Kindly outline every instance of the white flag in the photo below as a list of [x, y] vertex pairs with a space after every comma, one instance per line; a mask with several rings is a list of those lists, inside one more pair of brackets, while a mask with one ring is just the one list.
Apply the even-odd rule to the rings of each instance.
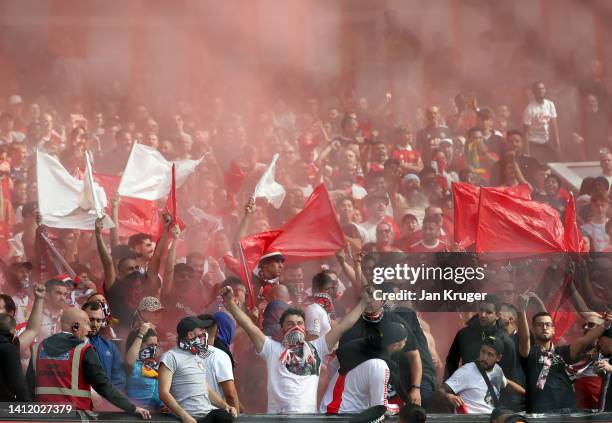
[[79, 201], [80, 208], [84, 210], [95, 210], [97, 217], [103, 217], [104, 213], [104, 208], [99, 200], [100, 196], [99, 190], [101, 190], [104, 195], [105, 193], [103, 188], [95, 185], [93, 179], [93, 171], [90, 157], [87, 151], [85, 157], [86, 166], [85, 169], [85, 177], [83, 183], [83, 189]]
[[256, 185], [253, 197], [257, 198], [262, 197], [266, 198], [271, 205], [276, 209], [280, 208], [285, 196], [285, 190], [282, 185], [278, 184], [275, 180], [275, 173], [276, 163], [279, 157], [278, 153], [273, 156], [272, 161]]
[[167, 197], [171, 188], [171, 174], [172, 164], [174, 163], [176, 167], [176, 187], [179, 188], [202, 160], [184, 160], [172, 162], [165, 159], [161, 153], [152, 147], [136, 143], [135, 142], [129, 157], [118, 188], [119, 195], [123, 196], [143, 199], [152, 201]]
[[[91, 180], [87, 183], [72, 176], [68, 172], [57, 159], [41, 151], [37, 151], [37, 175], [39, 212], [42, 216], [42, 223], [48, 227], [93, 230], [98, 216], [94, 203], [98, 201], [100, 210], [107, 206], [106, 196], [103, 189]], [[106, 217], [104, 224], [105, 228], [114, 227], [113, 221]]]

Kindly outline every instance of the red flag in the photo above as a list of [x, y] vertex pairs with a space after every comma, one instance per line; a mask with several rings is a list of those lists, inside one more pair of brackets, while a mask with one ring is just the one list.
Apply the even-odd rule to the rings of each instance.
[[[257, 265], [261, 256], [273, 252], [279, 252], [289, 259], [309, 259], [325, 257], [332, 255], [345, 246], [346, 242], [325, 186], [321, 184], [316, 187], [303, 208], [299, 213], [277, 230], [260, 233], [243, 238], [240, 242], [246, 266], [240, 267], [240, 276], [246, 283], [249, 290], [253, 290], [250, 276]], [[230, 269], [236, 269], [236, 262], [224, 257], [226, 263]]]
[[546, 302], [546, 309], [551, 313], [551, 317], [555, 328], [555, 333], [553, 337], [553, 342], [557, 342], [574, 324], [576, 320], [576, 313], [570, 298], [571, 295], [570, 286], [573, 281], [574, 274], [568, 274], [559, 290]]
[[279, 251], [287, 257], [302, 258], [318, 258], [333, 255], [347, 244], [341, 227], [338, 221], [327, 191], [322, 183], [313, 192], [307, 201], [303, 209], [280, 229], [281, 234], [272, 242], [269, 248], [265, 253]]
[[269, 231], [249, 236], [240, 240], [240, 250], [241, 257], [238, 259], [228, 255], [224, 255], [223, 259], [227, 267], [240, 277], [245, 284], [249, 294], [249, 308], [252, 309], [254, 305], [254, 289], [252, 281], [252, 274], [257, 265], [260, 258], [269, 247], [272, 242], [280, 233], [280, 231]]
[[473, 185], [465, 183], [452, 183], [453, 199], [454, 223], [454, 240], [461, 248], [465, 248], [472, 244], [476, 241], [476, 230], [478, 222], [479, 188]]
[[178, 225], [182, 232], [186, 226], [182, 220], [178, 217], [177, 212], [176, 184], [175, 167], [173, 163], [172, 167], [171, 182], [171, 189], [168, 196], [165, 207], [167, 212], [171, 215], [172, 219], [172, 223]]
[[[160, 224], [159, 213], [155, 201], [145, 200], [133, 198], [122, 197], [119, 207], [119, 235], [122, 237], [128, 237], [137, 233], [142, 233], [149, 234], [154, 237], [159, 237]], [[116, 176], [94, 173], [94, 181], [104, 188], [108, 200], [116, 193], [120, 182], [120, 177]], [[109, 202], [105, 212], [110, 215], [112, 211], [112, 206]]]
[[[476, 235], [478, 224], [478, 216], [480, 188], [470, 184], [464, 183], [452, 183], [453, 192], [454, 212], [454, 240], [461, 248], [465, 248], [476, 242]], [[531, 195], [529, 187], [526, 183], [512, 187], [492, 187], [487, 189], [495, 192], [504, 193], [513, 197], [527, 200], [531, 200]]]
[[564, 233], [558, 212], [546, 204], [517, 198], [502, 192], [483, 187], [480, 191], [480, 197], [476, 238], [476, 253], [512, 253], [536, 253], [561, 252], [565, 251], [564, 238]]
[[577, 224], [575, 201], [572, 193], [570, 196], [565, 214], [565, 222], [564, 243], [567, 252], [584, 252], [584, 245], [581, 232]]

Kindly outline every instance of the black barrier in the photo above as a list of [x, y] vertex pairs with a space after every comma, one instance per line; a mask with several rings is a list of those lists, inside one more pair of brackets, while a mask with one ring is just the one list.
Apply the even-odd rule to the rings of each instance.
[[[352, 419], [350, 415], [329, 416], [321, 415], [277, 415], [257, 414], [253, 415], [242, 415], [235, 419], [237, 423], [311, 423], [318, 422], [347, 423]], [[612, 422], [612, 413], [590, 413], [586, 412], [569, 414], [531, 414], [525, 415], [530, 423], [554, 423], [565, 422], [569, 423], [588, 422]], [[60, 421], [85, 421], [134, 423], [143, 421], [135, 416], [119, 413], [102, 413], [78, 412], [74, 419], [64, 419]], [[476, 423], [489, 422], [489, 415], [484, 415], [427, 414], [427, 422], [444, 423]], [[178, 420], [171, 416], [155, 414], [150, 422], [177, 422]], [[48, 421], [41, 417], [34, 417], [17, 416], [10, 420], [22, 422], [29, 421]], [[388, 416], [385, 421], [394, 423], [398, 421], [396, 416]], [[2, 418], [1, 422], [9, 419]]]

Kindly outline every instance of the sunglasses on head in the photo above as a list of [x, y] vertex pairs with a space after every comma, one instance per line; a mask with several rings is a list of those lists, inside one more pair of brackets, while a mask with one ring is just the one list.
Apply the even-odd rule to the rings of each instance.
[[594, 322], [588, 322], [583, 325], [583, 329], [591, 329], [597, 326], [599, 326]]

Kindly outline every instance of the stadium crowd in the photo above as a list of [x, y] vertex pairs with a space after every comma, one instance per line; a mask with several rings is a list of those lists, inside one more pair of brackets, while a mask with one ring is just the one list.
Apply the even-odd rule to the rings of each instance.
[[[357, 414], [381, 405], [405, 422], [424, 421], [425, 412], [494, 413], [494, 421], [522, 421], [513, 412], [552, 413], [583, 409], [612, 412], [610, 381], [612, 349], [610, 302], [612, 261], [604, 255], [612, 249], [610, 120], [609, 97], [596, 74], [582, 88], [583, 131], [571, 133], [561, 131], [564, 114], [547, 95], [545, 82], [531, 84], [532, 99], [519, 112], [500, 100], [490, 106], [480, 105], [474, 92], [456, 95], [454, 112], [446, 115], [438, 105], [425, 105], [414, 120], [397, 113], [394, 93], [386, 93], [376, 106], [353, 92], [336, 98], [277, 99], [274, 103], [233, 105], [221, 98], [209, 99], [205, 107], [179, 101], [171, 112], [124, 98], [101, 99], [8, 98], [0, 115], [0, 266], [0, 401], [70, 402], [80, 409], [123, 410], [149, 419], [151, 412], [173, 413], [183, 421], [225, 422], [242, 413], [298, 414], [302, 413]], [[564, 279], [554, 259], [507, 260], [486, 275], [487, 298], [479, 303], [475, 314], [422, 312], [406, 301], [379, 301], [373, 297], [372, 272], [388, 252], [423, 260], [460, 248], [454, 240], [452, 184], [459, 182], [476, 186], [528, 187], [533, 200], [548, 204], [563, 217], [568, 206], [570, 188], [544, 164], [578, 158], [600, 161], [601, 176], [584, 179], [576, 198], [577, 217], [585, 248], [572, 271], [582, 281], [572, 286], [573, 326], [561, 331], [538, 287], [545, 278]], [[68, 173], [82, 180], [87, 152], [97, 176], [121, 177], [135, 142], [157, 150], [168, 161], [204, 158], [176, 193], [180, 223], [161, 200], [152, 209], [160, 218], [140, 213], [132, 223], [123, 218], [140, 205], [109, 191], [107, 214], [116, 226], [108, 231], [100, 217], [90, 230], [48, 227], [39, 212], [36, 167], [37, 150], [57, 158]], [[252, 295], [243, 274], [231, 264], [241, 262], [237, 242], [247, 236], [279, 228], [299, 213], [316, 187], [324, 183], [347, 244], [333, 256], [307, 261], [286, 260], [281, 251], [262, 255], [252, 276]], [[274, 153], [278, 153], [275, 178], [287, 193], [279, 208], [264, 199], [251, 196]], [[387, 293], [402, 288], [391, 282], [379, 286]]]

